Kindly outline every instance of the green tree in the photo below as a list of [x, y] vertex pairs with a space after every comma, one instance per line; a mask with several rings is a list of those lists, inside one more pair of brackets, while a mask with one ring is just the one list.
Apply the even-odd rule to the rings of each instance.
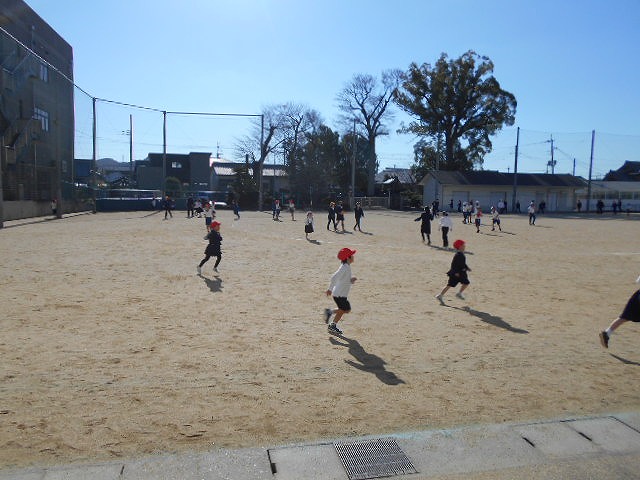
[[472, 51], [468, 51], [459, 58], [451, 61], [444, 52], [434, 66], [426, 63], [419, 66], [415, 63], [411, 64], [403, 79], [401, 86], [396, 90], [394, 99], [398, 106], [414, 118], [408, 125], [401, 128], [399, 132], [410, 133], [435, 140], [440, 136], [444, 139], [444, 160], [438, 167], [444, 170], [471, 170], [474, 165], [482, 165], [485, 154], [491, 151], [492, 147], [490, 136], [495, 134], [505, 125], [514, 125], [517, 102], [514, 95], [502, 89], [493, 75], [494, 65], [488, 57], [478, 55]]
[[232, 185], [234, 194], [234, 198], [239, 204], [244, 206], [249, 205], [255, 205], [258, 198], [258, 187], [253, 177], [249, 172], [249, 165], [240, 167], [234, 169], [236, 177]]
[[179, 179], [172, 176], [170, 176], [165, 179], [164, 191], [165, 189], [166, 194], [174, 198], [179, 198], [182, 193], [182, 185]]
[[[351, 132], [342, 136], [340, 140], [340, 145], [343, 153], [337, 157], [336, 174], [336, 180], [344, 192], [349, 191], [352, 183], [352, 173], [354, 154], [354, 134]], [[355, 138], [355, 190], [354, 195], [357, 193], [362, 194], [367, 192], [368, 186], [368, 172], [367, 168], [369, 160], [369, 141], [356, 133]]]

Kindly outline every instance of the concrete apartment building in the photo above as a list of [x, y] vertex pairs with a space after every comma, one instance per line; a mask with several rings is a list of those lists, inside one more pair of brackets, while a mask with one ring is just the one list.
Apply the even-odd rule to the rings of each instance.
[[0, 162], [2, 182], [2, 194], [0, 198], [0, 221], [48, 213], [50, 199], [70, 196], [71, 188], [62, 189], [63, 185], [70, 187], [73, 183], [74, 125], [73, 51], [71, 46], [59, 35], [22, 0], [0, 0], [0, 137], [1, 145]]

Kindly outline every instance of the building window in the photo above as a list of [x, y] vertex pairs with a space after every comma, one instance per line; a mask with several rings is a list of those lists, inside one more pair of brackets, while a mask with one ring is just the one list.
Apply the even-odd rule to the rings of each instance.
[[40, 80], [41, 80], [46, 83], [50, 82], [49, 81], [49, 73], [48, 66], [44, 64], [40, 64], [40, 76], [39, 74]]
[[172, 162], [172, 165], [171, 165], [173, 169], [178, 169], [182, 168], [182, 166], [180, 162]]
[[33, 119], [40, 121], [42, 130], [45, 131], [49, 131], [49, 116], [48, 112], [45, 111], [36, 107], [34, 109]]

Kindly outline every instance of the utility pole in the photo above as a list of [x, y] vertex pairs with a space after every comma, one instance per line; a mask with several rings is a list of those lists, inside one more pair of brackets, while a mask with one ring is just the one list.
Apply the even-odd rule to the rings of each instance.
[[129, 149], [130, 167], [130, 171], [131, 183], [133, 183], [134, 172], [133, 163], [133, 125], [132, 114], [130, 114], [130, 119], [129, 140]]
[[590, 211], [591, 189], [592, 168], [593, 162], [594, 150], [595, 130], [592, 130], [591, 150], [590, 157], [590, 161], [588, 181], [587, 203], [586, 208], [587, 213]]
[[519, 134], [521, 128], [517, 127], [517, 136], [515, 149], [514, 172], [514, 177], [513, 175], [514, 181], [513, 186], [512, 203], [511, 201], [512, 210], [515, 214], [515, 208], [517, 196], [517, 178], [518, 160], [519, 138]]
[[167, 197], [166, 196], [166, 150], [167, 146], [166, 144], [167, 132], [167, 127], [166, 123], [167, 117], [167, 112], [163, 110], [163, 156], [162, 179], [162, 185], [161, 189], [163, 193], [163, 198]]
[[97, 193], [97, 128], [96, 105], [96, 100], [97, 100], [94, 96], [92, 99], [92, 169], [92, 187], [93, 213], [95, 214], [97, 211], [96, 199]]
[[356, 137], [356, 119], [354, 116], [353, 125], [353, 145], [352, 160], [351, 183], [351, 199], [350, 206], [352, 209], [355, 208], [355, 179], [356, 157], [356, 144], [357, 146]]
[[550, 151], [551, 155], [551, 159], [547, 164], [547, 174], [548, 172], [548, 167], [551, 166], [552, 172], [550, 173], [554, 174], [555, 166], [556, 163], [554, 159], [554, 141], [552, 135], [551, 136], [550, 141], [549, 141], [551, 145]]

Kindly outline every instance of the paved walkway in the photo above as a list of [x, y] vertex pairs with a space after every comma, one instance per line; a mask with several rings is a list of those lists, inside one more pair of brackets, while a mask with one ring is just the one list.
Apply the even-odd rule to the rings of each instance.
[[152, 456], [125, 461], [14, 470], [0, 468], [0, 480], [161, 480], [165, 479], [300, 480], [341, 480], [387, 477], [410, 480], [423, 479], [437, 480], [576, 479], [640, 479], [640, 412], [602, 416], [544, 421], [535, 423], [490, 425], [397, 434], [384, 437], [349, 438], [314, 444], [212, 451], [208, 453]]

